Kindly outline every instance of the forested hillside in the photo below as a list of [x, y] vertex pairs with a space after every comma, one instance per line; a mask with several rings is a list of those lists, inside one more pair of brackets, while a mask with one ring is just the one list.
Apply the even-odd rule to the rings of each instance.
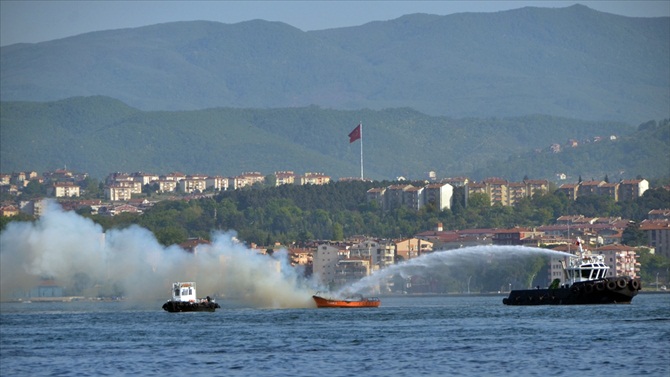
[[530, 151], [521, 155], [513, 155], [504, 160], [494, 161], [475, 170], [472, 176], [492, 176], [497, 175], [514, 180], [520, 180], [524, 175], [533, 176], [545, 176], [549, 173], [548, 168], [557, 173], [569, 173], [568, 180], [574, 183], [578, 178], [575, 173], [579, 172], [583, 179], [602, 179], [606, 171], [610, 180], [617, 181], [636, 174], [643, 177], [670, 177], [670, 119], [658, 121], [651, 121], [641, 124], [633, 134], [622, 136], [612, 140], [606, 137], [597, 142], [579, 140], [575, 147], [563, 146], [561, 152], [555, 153], [550, 148], [534, 151]]
[[[572, 177], [584, 176], [622, 178], [655, 178], [668, 176], [668, 121], [635, 129], [621, 122], [593, 122], [539, 115], [512, 118], [460, 119], [429, 116], [407, 108], [351, 111], [324, 109], [315, 106], [279, 109], [241, 109], [221, 108], [193, 111], [140, 111], [108, 97], [87, 97], [46, 103], [0, 102], [0, 161], [3, 172], [34, 170], [41, 172], [67, 166], [70, 170], [88, 173], [99, 180], [114, 171], [129, 172], [142, 171], [163, 174], [175, 171], [191, 174], [234, 176], [246, 171], [258, 171], [265, 175], [288, 169], [302, 175], [306, 172], [322, 172], [336, 179], [343, 177], [357, 177], [360, 173], [360, 141], [349, 143], [348, 134], [359, 122], [363, 122], [364, 169], [366, 179], [391, 180], [401, 176], [411, 179], [426, 179], [428, 171], [435, 171], [438, 177], [465, 175], [477, 180], [492, 176], [502, 176], [510, 180], [519, 180], [524, 177], [554, 179], [555, 173], [562, 172]], [[580, 147], [554, 156], [546, 151], [554, 143], [564, 145], [571, 139], [580, 140]], [[617, 135], [617, 142], [583, 143], [596, 137], [606, 138]]]

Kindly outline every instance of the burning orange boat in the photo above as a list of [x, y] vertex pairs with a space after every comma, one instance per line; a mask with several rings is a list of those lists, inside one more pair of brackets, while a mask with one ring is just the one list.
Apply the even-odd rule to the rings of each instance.
[[312, 296], [318, 308], [356, 308], [375, 307], [379, 307], [381, 303], [380, 298], [373, 297], [365, 298], [359, 295], [354, 297], [349, 297], [341, 300], [337, 299], [326, 298], [318, 295], [318, 294]]

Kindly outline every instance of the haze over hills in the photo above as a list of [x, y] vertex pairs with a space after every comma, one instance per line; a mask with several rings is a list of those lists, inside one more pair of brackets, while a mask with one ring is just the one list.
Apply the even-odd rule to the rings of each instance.
[[[608, 174], [611, 179], [634, 178], [639, 174], [647, 178], [667, 177], [670, 164], [670, 121], [651, 122], [637, 130], [624, 123], [586, 121], [540, 115], [508, 118], [462, 119], [429, 116], [408, 108], [357, 111], [325, 109], [316, 106], [276, 109], [217, 108], [188, 111], [141, 111], [109, 97], [96, 96], [43, 103], [27, 102], [0, 102], [0, 164], [2, 172], [36, 170], [40, 172], [66, 167], [77, 172], [87, 172], [99, 180], [114, 171], [129, 172], [142, 171], [161, 174], [177, 171], [185, 173], [233, 176], [246, 171], [258, 171], [266, 175], [283, 170], [291, 170], [297, 173], [322, 172], [336, 179], [343, 177], [358, 177], [360, 173], [360, 142], [349, 143], [348, 134], [363, 118], [365, 178], [390, 181], [401, 175], [409, 179], [426, 179], [428, 171], [435, 171], [438, 177], [465, 175], [473, 179], [502, 176], [510, 180], [520, 180], [524, 177], [554, 179], [556, 173], [565, 173], [575, 180], [577, 176], [601, 178]], [[570, 138], [580, 142], [578, 151], [553, 154], [548, 150], [551, 143], [565, 145]], [[604, 138], [600, 143], [584, 144], [584, 140], [593, 140], [597, 136]], [[611, 135], [617, 135], [617, 142], [604, 141]]]
[[142, 110], [187, 110], [217, 107], [272, 108], [316, 106], [345, 110], [408, 107], [427, 114], [454, 117], [501, 117], [540, 114], [589, 120], [614, 120], [634, 126], [651, 119], [665, 119], [670, 113], [670, 18], [632, 18], [603, 13], [577, 5], [561, 9], [527, 8], [495, 13], [467, 13], [442, 16], [415, 14], [384, 22], [374, 22], [355, 27], [306, 32], [282, 23], [257, 20], [230, 25], [206, 21], [169, 23], [137, 28], [97, 32], [36, 44], [17, 44], [0, 48], [0, 96], [3, 101], [51, 101], [76, 96], [105, 95]]

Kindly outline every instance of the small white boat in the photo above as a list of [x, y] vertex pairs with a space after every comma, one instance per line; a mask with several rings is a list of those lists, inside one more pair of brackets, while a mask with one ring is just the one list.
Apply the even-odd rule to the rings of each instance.
[[195, 282], [174, 282], [172, 289], [172, 298], [163, 304], [162, 308], [169, 312], [185, 312], [204, 311], [213, 312], [221, 306], [208, 296], [205, 298], [198, 299], [196, 295], [196, 286]]

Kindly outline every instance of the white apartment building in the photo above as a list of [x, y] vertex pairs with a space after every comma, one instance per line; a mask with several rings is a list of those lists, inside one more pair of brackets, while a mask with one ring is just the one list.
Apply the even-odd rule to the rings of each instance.
[[339, 261], [349, 257], [349, 251], [345, 246], [341, 245], [321, 244], [317, 248], [313, 255], [313, 274], [319, 282], [329, 286], [335, 284], [336, 272], [336, 268]]
[[350, 258], [369, 258], [372, 264], [371, 269], [374, 271], [388, 267], [395, 263], [395, 245], [390, 241], [387, 242], [373, 239], [367, 239], [359, 243], [352, 245], [349, 251], [350, 253]]

